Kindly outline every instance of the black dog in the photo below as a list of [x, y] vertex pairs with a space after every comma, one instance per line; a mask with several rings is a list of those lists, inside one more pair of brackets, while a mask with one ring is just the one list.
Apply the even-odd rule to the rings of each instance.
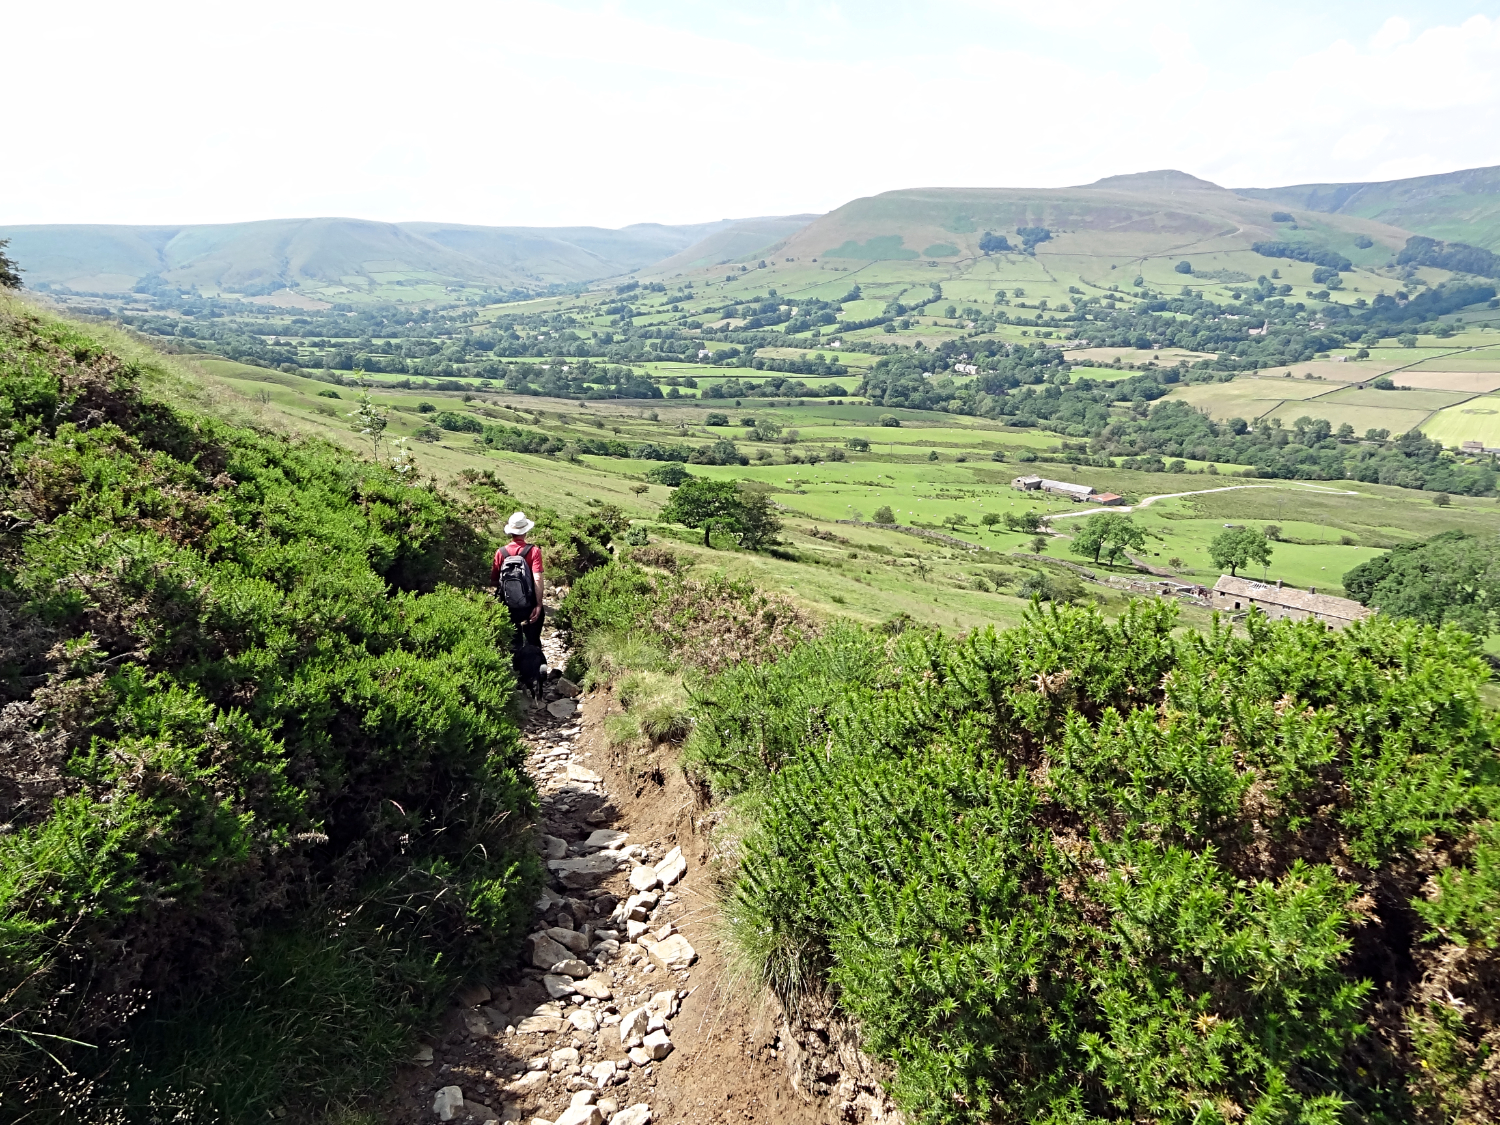
[[531, 694], [534, 700], [541, 702], [543, 688], [543, 678], [542, 669], [545, 664], [545, 656], [541, 646], [524, 643], [513, 654], [513, 668], [520, 687]]

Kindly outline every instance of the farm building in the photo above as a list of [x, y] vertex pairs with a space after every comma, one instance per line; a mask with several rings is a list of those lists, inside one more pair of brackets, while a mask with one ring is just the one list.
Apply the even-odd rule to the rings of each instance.
[[1260, 610], [1272, 619], [1290, 618], [1296, 620], [1312, 618], [1325, 622], [1331, 627], [1340, 628], [1352, 622], [1372, 615], [1374, 611], [1353, 600], [1317, 593], [1315, 588], [1304, 590], [1284, 586], [1280, 580], [1270, 584], [1221, 574], [1211, 593], [1210, 607], [1232, 613], [1248, 611], [1252, 607]]
[[1095, 503], [1108, 506], [1115, 506], [1123, 503], [1124, 497], [1110, 492], [1094, 494], [1091, 498]]
[[1094, 490], [1091, 486], [1051, 480], [1034, 476], [1024, 476], [1013, 479], [1011, 483], [1013, 488], [1024, 491], [1044, 491], [1066, 496], [1075, 500], [1082, 500], [1094, 496]]

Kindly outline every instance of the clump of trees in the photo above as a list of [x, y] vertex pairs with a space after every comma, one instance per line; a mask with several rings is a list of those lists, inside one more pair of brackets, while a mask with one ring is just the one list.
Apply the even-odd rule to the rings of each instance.
[[1008, 531], [1035, 535], [1043, 531], [1046, 526], [1046, 516], [1033, 508], [1023, 513], [1004, 513], [1003, 520]]
[[1309, 244], [1272, 241], [1259, 241], [1253, 243], [1251, 248], [1255, 253], [1268, 257], [1284, 258], [1333, 268], [1342, 272], [1353, 270], [1353, 264], [1349, 259], [1328, 248]]
[[755, 550], [771, 544], [781, 529], [782, 524], [767, 493], [744, 482], [692, 478], [681, 482], [659, 516], [665, 521], [703, 530], [703, 545], [710, 548], [712, 531], [719, 530], [732, 535], [743, 549]]
[[1049, 228], [1038, 226], [1017, 227], [1016, 234], [1022, 239], [1022, 252], [1034, 255], [1036, 246], [1041, 243], [1052, 240], [1052, 233]]
[[1410, 237], [1396, 259], [1398, 265], [1424, 266], [1500, 279], [1500, 256], [1489, 250], [1458, 242], [1446, 242], [1421, 235]]
[[1500, 537], [1479, 535], [1454, 529], [1426, 541], [1404, 544], [1365, 561], [1343, 575], [1342, 584], [1351, 598], [1395, 617], [1417, 620], [1431, 625], [1454, 624], [1480, 637], [1500, 631]]

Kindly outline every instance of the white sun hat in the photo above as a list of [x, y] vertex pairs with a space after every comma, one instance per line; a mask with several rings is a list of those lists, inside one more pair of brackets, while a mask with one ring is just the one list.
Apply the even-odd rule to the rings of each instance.
[[505, 533], [509, 535], [526, 535], [535, 525], [534, 521], [528, 519], [523, 511], [516, 511], [509, 519], [504, 529]]

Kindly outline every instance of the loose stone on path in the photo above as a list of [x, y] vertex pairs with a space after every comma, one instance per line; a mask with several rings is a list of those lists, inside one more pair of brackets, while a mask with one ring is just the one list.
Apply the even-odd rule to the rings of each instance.
[[[604, 775], [583, 762], [581, 692], [576, 685], [560, 679], [547, 686], [544, 704], [526, 706], [522, 737], [542, 808], [535, 844], [548, 874], [548, 886], [540, 893], [520, 975], [512, 984], [469, 987], [460, 994], [456, 1025], [470, 1046], [435, 1057], [431, 1047], [412, 1061], [430, 1067], [431, 1120], [459, 1125], [521, 1125], [650, 1125], [657, 1069], [666, 1058], [685, 1066], [670, 1037], [681, 996], [675, 986], [698, 956], [670, 919], [677, 895], [665, 889], [683, 882], [689, 867], [680, 847], [663, 848], [659, 841], [635, 841], [611, 824], [614, 813]], [[569, 655], [554, 632], [542, 638], [549, 666], [565, 667]]]

